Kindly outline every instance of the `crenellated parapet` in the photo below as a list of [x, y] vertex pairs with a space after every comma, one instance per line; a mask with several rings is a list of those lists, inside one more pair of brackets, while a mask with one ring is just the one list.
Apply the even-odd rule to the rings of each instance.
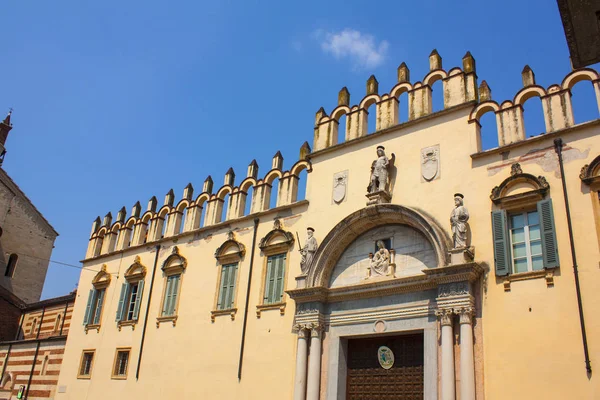
[[571, 99], [571, 90], [575, 84], [581, 81], [590, 81], [594, 88], [599, 109], [600, 111], [600, 75], [593, 69], [581, 69], [573, 71], [564, 78], [561, 84], [554, 84], [545, 89], [536, 83], [535, 74], [529, 66], [525, 66], [522, 72], [523, 88], [517, 92], [513, 100], [506, 100], [500, 104], [492, 99], [491, 90], [484, 80], [479, 88], [480, 103], [473, 108], [468, 121], [477, 125], [477, 147], [473, 149], [474, 153], [482, 150], [481, 141], [480, 120], [483, 115], [492, 111], [496, 117], [498, 145], [502, 146], [524, 140], [526, 136], [523, 111], [523, 105], [529, 98], [536, 97], [541, 98], [546, 134], [571, 127], [575, 124]]
[[423, 80], [410, 84], [410, 71], [404, 62], [400, 65], [397, 72], [398, 82], [388, 93], [379, 94], [379, 85], [375, 77], [371, 75], [366, 84], [366, 96], [356, 105], [350, 105], [350, 94], [346, 86], [338, 93], [338, 106], [329, 114], [321, 107], [316, 115], [314, 133], [314, 151], [322, 150], [337, 143], [340, 118], [346, 114], [346, 126], [340, 129], [344, 129], [345, 142], [368, 135], [368, 118], [376, 118], [376, 131], [382, 130], [399, 124], [399, 98], [404, 93], [408, 93], [408, 120], [413, 120], [432, 114], [432, 87], [435, 82], [442, 79], [443, 85], [444, 108], [448, 108], [478, 99], [477, 78], [474, 59], [470, 52], [466, 53], [462, 61], [462, 69], [457, 67], [447, 71], [442, 68], [442, 58], [435, 49], [429, 57], [430, 70]]
[[[182, 197], [177, 203], [173, 189], [166, 193], [162, 207], [158, 208], [158, 200], [154, 196], [149, 200], [146, 211], [142, 213], [140, 201], [136, 202], [132, 209], [131, 216], [127, 219], [125, 207], [121, 208], [114, 224], [110, 211], [102, 220], [98, 217], [93, 224], [86, 258], [92, 258], [97, 256], [156, 241], [166, 237], [173, 237], [183, 233], [218, 224], [225, 221], [235, 220], [244, 217], [249, 189], [253, 189], [250, 207], [250, 214], [270, 210], [273, 182], [279, 178], [276, 207], [294, 204], [297, 200], [300, 173], [304, 170], [311, 172], [312, 167], [308, 157], [311, 151], [309, 144], [304, 142], [300, 150], [300, 159], [288, 170], [283, 170], [283, 155], [278, 151], [273, 158], [271, 168], [262, 178], [258, 178], [259, 165], [254, 159], [248, 166], [246, 177], [236, 186], [234, 169], [230, 168], [225, 174], [223, 184], [218, 190], [213, 191], [213, 181], [211, 176], [207, 177], [202, 186], [202, 192], [194, 198], [194, 189], [191, 183], [184, 188]], [[224, 209], [228, 194], [229, 198], [227, 209]]]

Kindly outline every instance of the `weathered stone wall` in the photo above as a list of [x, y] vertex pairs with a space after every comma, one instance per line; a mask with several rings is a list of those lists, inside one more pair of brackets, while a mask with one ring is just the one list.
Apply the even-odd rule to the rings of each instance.
[[[3, 170], [0, 170], [0, 225], [2, 232], [0, 239], [0, 284], [12, 292], [25, 302], [29, 303], [38, 301], [40, 298], [54, 242], [57, 234]], [[11, 254], [18, 254], [18, 259], [13, 277], [5, 277], [8, 260]]]

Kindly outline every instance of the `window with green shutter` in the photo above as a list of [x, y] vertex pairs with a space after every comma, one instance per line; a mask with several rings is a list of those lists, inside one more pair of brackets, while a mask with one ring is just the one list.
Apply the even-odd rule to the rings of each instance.
[[126, 321], [138, 321], [140, 307], [144, 284], [144, 280], [138, 280], [140, 281], [135, 281], [123, 283], [120, 294], [116, 317], [117, 322]]
[[545, 268], [553, 268], [558, 266], [558, 255], [551, 198], [537, 202], [535, 208], [517, 212], [508, 213], [502, 210], [492, 212], [492, 226], [496, 275], [503, 276], [512, 273], [520, 273], [541, 270]]
[[217, 310], [225, 310], [233, 308], [234, 304], [236, 280], [237, 276], [238, 263], [234, 263], [230, 264], [224, 265], [221, 268], [221, 273], [217, 306]]
[[267, 267], [265, 279], [265, 288], [263, 300], [264, 305], [283, 302], [283, 296], [285, 269], [286, 253], [276, 255], [268, 256], [267, 261]]
[[176, 315], [177, 300], [179, 293], [179, 283], [180, 285], [181, 274], [174, 274], [167, 277], [165, 292], [163, 300], [163, 304], [161, 316], [172, 316]]

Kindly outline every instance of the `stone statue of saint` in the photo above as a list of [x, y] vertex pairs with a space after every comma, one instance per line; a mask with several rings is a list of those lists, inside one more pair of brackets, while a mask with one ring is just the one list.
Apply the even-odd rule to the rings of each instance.
[[459, 193], [454, 195], [455, 208], [452, 210], [450, 218], [451, 227], [453, 235], [453, 248], [456, 249], [467, 248], [468, 246], [467, 239], [469, 214], [467, 208], [463, 204], [463, 195]]
[[317, 240], [313, 237], [314, 229], [308, 226], [307, 231], [307, 238], [306, 242], [304, 246], [300, 251], [301, 255], [301, 271], [303, 275], [306, 275], [309, 271], [314, 259], [315, 252], [317, 251], [318, 245]]
[[378, 158], [373, 162], [371, 168], [371, 172], [370, 183], [368, 187], [368, 193], [372, 193], [380, 191], [385, 191], [387, 183], [388, 176], [389, 160], [385, 154], [385, 150], [383, 146], [377, 146], [377, 152]]
[[370, 262], [370, 276], [386, 276], [388, 272], [390, 257], [389, 251], [385, 247], [383, 240], [378, 240], [376, 243], [378, 250], [374, 253], [373, 257]]

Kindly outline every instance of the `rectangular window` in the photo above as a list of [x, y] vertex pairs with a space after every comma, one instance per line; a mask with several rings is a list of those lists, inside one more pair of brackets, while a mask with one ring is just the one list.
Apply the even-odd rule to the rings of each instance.
[[544, 269], [539, 216], [537, 210], [522, 213], [509, 215], [510, 235], [512, 258], [513, 272], [518, 273]]
[[161, 316], [172, 316], [176, 315], [177, 300], [180, 282], [181, 278], [181, 274], [175, 274], [167, 277], [165, 292], [163, 300], [163, 304]]
[[236, 280], [238, 265], [238, 263], [223, 265], [221, 269], [221, 273], [219, 289], [219, 294], [217, 306], [217, 310], [224, 310], [233, 308], [234, 302]]
[[137, 321], [139, 316], [140, 307], [144, 284], [143, 280], [123, 283], [121, 290], [118, 307], [117, 306], [116, 322], [125, 321]]
[[559, 258], [551, 198], [537, 202], [534, 209], [518, 212], [508, 213], [504, 210], [492, 211], [492, 230], [493, 238], [495, 271], [497, 276], [504, 276], [514, 273], [521, 273], [559, 267]]
[[14, 276], [15, 271], [18, 259], [18, 255], [16, 254], [11, 254], [7, 263], [5, 273], [5, 277], [13, 278]]
[[94, 358], [95, 350], [84, 350], [82, 354], [80, 365], [79, 369], [78, 378], [90, 378]]
[[88, 301], [84, 318], [84, 325], [99, 325], [101, 321], [102, 310], [105, 294], [105, 288], [100, 289], [93, 289], [89, 291]]
[[285, 269], [286, 253], [282, 254], [274, 255], [268, 257], [267, 262], [267, 268], [265, 282], [265, 289], [263, 301], [264, 305], [279, 303], [283, 301], [283, 296]]
[[112, 378], [117, 379], [126, 379], [127, 375], [129, 357], [130, 353], [130, 349], [117, 349], [115, 359], [113, 370]]

